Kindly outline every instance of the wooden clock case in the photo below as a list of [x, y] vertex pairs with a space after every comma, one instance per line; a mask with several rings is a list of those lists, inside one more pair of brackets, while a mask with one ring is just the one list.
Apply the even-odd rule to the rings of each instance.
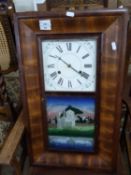
[[[118, 153], [119, 133], [121, 110], [121, 102], [123, 85], [125, 66], [126, 40], [127, 35], [128, 13], [126, 9], [117, 9], [111, 10], [104, 9], [102, 10], [97, 10], [81, 11], [74, 12], [76, 16], [72, 17], [66, 16], [64, 12], [63, 13], [47, 12], [43, 13], [39, 12], [19, 13], [15, 14], [15, 29], [17, 48], [19, 59], [19, 65], [21, 81], [21, 85], [23, 104], [23, 108], [25, 116], [24, 120], [26, 127], [28, 138], [28, 143], [29, 153], [32, 169], [32, 175], [43, 174], [87, 174], [93, 175], [101, 173], [110, 174], [116, 173], [117, 157]], [[85, 35], [100, 34], [101, 38], [101, 47], [100, 54], [101, 52], [99, 75], [98, 80], [100, 85], [99, 90], [99, 115], [97, 141], [98, 152], [92, 154], [80, 153], [60, 152], [50, 151], [46, 149], [46, 143], [45, 138], [47, 134], [46, 125], [43, 113], [43, 96], [42, 81], [40, 65], [40, 50], [38, 42], [40, 37], [49, 37], [53, 35], [64, 35], [69, 36], [74, 35], [78, 35], [80, 34]], [[39, 20], [49, 19], [51, 22], [51, 30], [40, 30]]]

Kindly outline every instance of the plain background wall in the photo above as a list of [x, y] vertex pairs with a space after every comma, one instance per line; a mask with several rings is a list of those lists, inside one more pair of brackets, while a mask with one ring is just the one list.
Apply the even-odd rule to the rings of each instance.
[[30, 11], [34, 10], [34, 0], [13, 0], [15, 5], [16, 10], [17, 12], [26, 11]]

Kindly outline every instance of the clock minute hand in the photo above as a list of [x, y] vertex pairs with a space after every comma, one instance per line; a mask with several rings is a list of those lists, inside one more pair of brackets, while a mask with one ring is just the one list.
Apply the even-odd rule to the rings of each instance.
[[60, 57], [56, 56], [55, 57], [57, 58], [61, 61], [66, 65], [68, 66], [66, 67], [70, 67], [70, 64], [69, 64]]
[[70, 68], [76, 72], [81, 76], [86, 79], [88, 79], [89, 75], [90, 74], [84, 73], [86, 72], [76, 70], [75, 68], [71, 66]]
[[88, 79], [89, 75], [87, 73], [80, 71], [79, 71], [73, 67], [71, 66], [73, 65], [69, 64], [60, 57], [56, 56], [55, 57], [57, 58], [65, 64], [67, 65], [67, 67], [71, 69], [83, 77], [83, 78]]
[[68, 68], [70, 68], [76, 72], [77, 73], [81, 73], [73, 67], [71, 66], [73, 65], [69, 64], [60, 57], [56, 56], [57, 58], [65, 64], [66, 64]]
[[70, 68], [80, 75], [81, 76], [86, 79], [88, 79], [89, 76], [90, 75], [85, 72], [76, 70], [75, 68], [70, 65]]
[[80, 74], [80, 71], [76, 70], [75, 68], [70, 65], [69, 67], [77, 73]]

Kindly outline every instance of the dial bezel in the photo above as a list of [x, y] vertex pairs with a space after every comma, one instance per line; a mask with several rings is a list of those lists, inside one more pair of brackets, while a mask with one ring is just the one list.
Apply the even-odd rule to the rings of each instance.
[[[39, 37], [39, 41], [40, 59], [41, 57], [40, 61], [42, 76], [42, 80], [44, 91], [49, 92], [55, 92], [53, 93], [61, 92], [78, 93], [76, 92], [82, 93], [80, 92], [87, 93], [95, 93], [97, 90], [97, 88], [99, 80], [98, 81], [99, 73], [100, 58], [101, 48], [101, 34], [99, 33], [94, 33], [96, 34], [91, 34], [85, 35], [81, 34], [67, 35], [51, 35], [49, 38], [45, 36], [43, 37]], [[94, 88], [89, 90], [85, 88], [78, 90], [78, 87], [77, 90], [73, 89], [57, 88], [47, 89], [45, 87], [45, 81], [44, 66], [44, 59], [45, 59], [42, 47], [42, 43], [45, 41], [52, 41], [52, 40], [56, 41], [61, 40], [59, 41], [66, 40], [72, 40], [70, 39], [75, 40], [85, 40], [83, 39], [91, 40], [95, 40], [96, 42], [96, 65], [95, 76]]]

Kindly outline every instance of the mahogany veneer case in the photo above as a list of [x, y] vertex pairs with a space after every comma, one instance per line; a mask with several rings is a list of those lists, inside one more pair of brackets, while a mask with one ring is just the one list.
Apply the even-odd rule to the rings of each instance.
[[[88, 175], [107, 174], [117, 174], [117, 166], [119, 142], [120, 123], [121, 111], [121, 103], [124, 79], [126, 55], [127, 28], [129, 17], [126, 9], [116, 9], [112, 10], [108, 9], [103, 9], [101, 10], [75, 11], [73, 17], [66, 15], [64, 11], [59, 13], [51, 12], [40, 12], [18, 13], [15, 16], [15, 31], [18, 55], [19, 68], [20, 72], [22, 97], [23, 102], [24, 118], [27, 133], [29, 154], [31, 166], [31, 175], [41, 175], [45, 174], [49, 175], [62, 174], [84, 174]], [[94, 36], [98, 36], [97, 54], [100, 57], [96, 61], [97, 68], [96, 83], [97, 90], [93, 93], [87, 92], [74, 92], [76, 93], [68, 92], [46, 92], [45, 85], [42, 61], [44, 53], [41, 48], [41, 44], [44, 40], [57, 39], [61, 40], [62, 39], [85, 37], [90, 38]], [[95, 150], [91, 152], [68, 151], [50, 150], [48, 144], [49, 144], [47, 114], [47, 106], [46, 99], [48, 95], [55, 97], [60, 95], [64, 97], [69, 95], [73, 97], [79, 95], [87, 97], [92, 97], [96, 99], [97, 113], [95, 124]], [[41, 28], [40, 25], [41, 20], [48, 22], [47, 28]]]

